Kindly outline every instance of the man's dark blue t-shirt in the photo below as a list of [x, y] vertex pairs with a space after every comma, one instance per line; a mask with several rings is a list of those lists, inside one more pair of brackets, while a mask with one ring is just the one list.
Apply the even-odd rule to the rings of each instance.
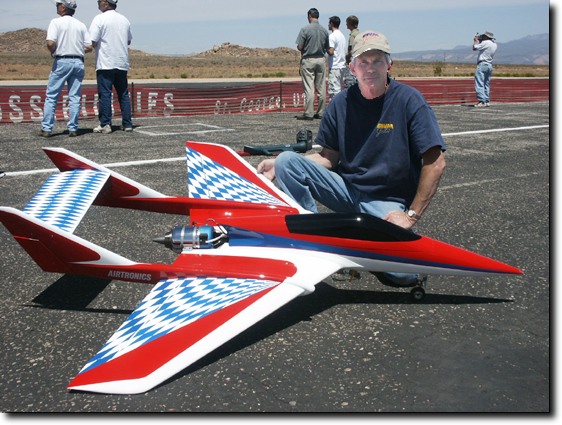
[[365, 99], [361, 94], [357, 84], [335, 96], [330, 103], [322, 120], [316, 140], [319, 145], [339, 152], [340, 162], [337, 172], [343, 177], [347, 185], [370, 199], [397, 201], [409, 206], [415, 195], [418, 186], [422, 164], [421, 157], [430, 148], [438, 146], [444, 151], [446, 148], [434, 113], [418, 90], [390, 79], [386, 94], [374, 100]]

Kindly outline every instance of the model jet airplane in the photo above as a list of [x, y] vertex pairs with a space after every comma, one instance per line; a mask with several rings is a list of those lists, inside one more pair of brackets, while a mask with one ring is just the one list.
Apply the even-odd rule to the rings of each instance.
[[[102, 393], [129, 394], [146, 392], [179, 372], [295, 298], [313, 292], [316, 284], [342, 269], [382, 272], [386, 271], [452, 275], [521, 274], [519, 269], [480, 255], [425, 237], [365, 214], [312, 214], [304, 210], [228, 147], [214, 144], [186, 142], [189, 198], [167, 196], [60, 147], [43, 149], [61, 172], [51, 176], [23, 210], [0, 206], [0, 220], [44, 271], [155, 284], [151, 291], [110, 339], [69, 384], [68, 389]], [[76, 236], [74, 232], [91, 204], [189, 216], [189, 224], [173, 228], [169, 235], [156, 239], [179, 254], [172, 264], [141, 263], [132, 261]]]

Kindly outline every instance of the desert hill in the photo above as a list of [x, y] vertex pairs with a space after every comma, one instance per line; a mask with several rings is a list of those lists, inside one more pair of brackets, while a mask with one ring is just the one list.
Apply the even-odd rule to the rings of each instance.
[[[251, 48], [225, 42], [220, 45], [216, 45], [207, 51], [199, 53], [192, 56], [203, 58], [209, 57], [270, 58], [284, 58], [297, 59], [301, 55], [297, 50], [286, 47], [272, 48]], [[35, 28], [26, 28], [19, 30], [10, 32], [0, 33], [0, 53], [31, 53], [35, 52], [40, 53], [46, 51], [45, 42], [47, 30]], [[132, 49], [130, 54], [153, 56], [152, 54], [137, 50]]]
[[194, 55], [194, 57], [207, 57], [211, 56], [232, 57], [269, 57], [289, 57], [297, 60], [300, 56], [300, 52], [294, 49], [288, 47], [270, 48], [251, 48], [225, 42], [220, 45], [216, 45], [210, 50]]
[[19, 30], [10, 32], [0, 33], [0, 53], [19, 52], [24, 53], [46, 51], [46, 47], [45, 40], [47, 31], [35, 28], [26, 28]]

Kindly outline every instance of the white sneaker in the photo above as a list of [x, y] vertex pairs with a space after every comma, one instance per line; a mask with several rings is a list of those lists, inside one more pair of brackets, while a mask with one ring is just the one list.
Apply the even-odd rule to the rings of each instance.
[[133, 130], [133, 128], [131, 127], [125, 127], [121, 126], [121, 130], [127, 132], [132, 132]]
[[93, 132], [96, 133], [102, 133], [107, 134], [112, 133], [112, 129], [110, 125], [108, 124], [104, 126], [99, 125], [93, 129]]
[[479, 102], [473, 106], [477, 108], [480, 107], [484, 107], [485, 105], [485, 103], [483, 102]]
[[486, 102], [485, 105], [486, 107], [490, 107], [490, 102]]

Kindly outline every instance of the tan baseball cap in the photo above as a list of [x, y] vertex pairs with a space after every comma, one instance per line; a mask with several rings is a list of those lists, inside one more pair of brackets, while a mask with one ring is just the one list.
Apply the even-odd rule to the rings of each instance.
[[355, 58], [360, 55], [367, 51], [372, 50], [379, 50], [386, 53], [390, 54], [391, 52], [390, 46], [386, 37], [382, 34], [373, 30], [368, 30], [358, 34], [355, 38], [352, 49], [352, 57]]

